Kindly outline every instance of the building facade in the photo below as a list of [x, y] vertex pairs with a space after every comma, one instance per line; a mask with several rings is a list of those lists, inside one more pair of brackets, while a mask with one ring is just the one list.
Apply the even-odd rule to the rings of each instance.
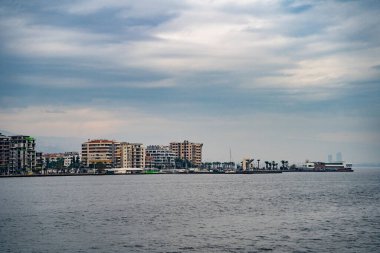
[[65, 152], [63, 156], [64, 162], [64, 167], [69, 167], [78, 160], [78, 161], [80, 160], [80, 156], [78, 152]]
[[79, 152], [66, 152], [64, 153], [46, 153], [42, 155], [44, 164], [47, 165], [47, 163], [57, 162], [61, 161], [63, 166], [63, 167], [67, 168], [71, 166], [74, 161], [74, 163], [80, 160], [80, 157]]
[[116, 167], [120, 162], [120, 150], [119, 152], [120, 143], [112, 140], [96, 139], [98, 140], [89, 140], [82, 144], [81, 158], [81, 162], [83, 166], [88, 167], [88, 168], [96, 165], [97, 164], [102, 164], [106, 167]]
[[243, 172], [244, 171], [248, 170], [252, 170], [254, 167], [253, 163], [254, 159], [244, 158], [241, 163], [242, 167]]
[[3, 135], [0, 132], [0, 174], [8, 174], [10, 167], [9, 161], [10, 157], [10, 137]]
[[120, 143], [120, 166], [116, 166], [118, 167], [125, 168], [141, 168], [141, 169], [145, 168], [145, 147], [143, 147], [143, 144], [139, 143], [133, 143], [124, 142]]
[[169, 146], [155, 145], [151, 145], [146, 147], [146, 167], [149, 168], [167, 169], [174, 168], [175, 166], [175, 162], [176, 154], [171, 150]]
[[96, 164], [102, 163], [106, 168], [145, 168], [145, 149], [141, 143], [137, 143], [119, 142], [111, 140], [89, 140], [82, 144], [81, 163], [86, 167], [90, 168]]
[[44, 169], [44, 165], [43, 154], [42, 152], [36, 152], [36, 170], [38, 171], [42, 171]]
[[10, 159], [9, 157], [10, 172], [14, 174], [18, 174], [31, 173], [34, 169], [35, 171], [36, 163], [35, 138], [28, 136], [19, 135], [15, 136], [10, 136]]
[[177, 158], [184, 159], [189, 161], [193, 164], [199, 167], [202, 163], [202, 150], [203, 144], [201, 143], [193, 143], [186, 140], [183, 142], [174, 142], [170, 143], [170, 150], [172, 150], [175, 154]]

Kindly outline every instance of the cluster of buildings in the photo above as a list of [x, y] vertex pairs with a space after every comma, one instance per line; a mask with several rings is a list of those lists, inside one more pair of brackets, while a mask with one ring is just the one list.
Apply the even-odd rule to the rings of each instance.
[[173, 142], [168, 145], [151, 145], [146, 147], [140, 143], [118, 142], [120, 141], [100, 139], [89, 140], [81, 145], [81, 152], [49, 153], [36, 152], [36, 142], [34, 138], [30, 136], [19, 135], [11, 136], [5, 136], [0, 133], [0, 174], [29, 174], [35, 172], [59, 171], [68, 172], [67, 168], [73, 169], [71, 170], [77, 173], [79, 168], [89, 169], [124, 168], [138, 168], [143, 169], [147, 168], [166, 169], [173, 169], [179, 166], [175, 163], [179, 161], [186, 162], [182, 164], [196, 167], [202, 165], [202, 143], [195, 143], [187, 141], [179, 142]]
[[165, 169], [174, 168], [176, 165], [176, 159], [179, 159], [187, 161], [194, 166], [200, 166], [202, 163], [202, 143], [193, 143], [185, 140], [184, 142], [172, 142], [169, 146], [159, 145], [150, 145], [145, 147], [140, 143], [118, 142], [119, 141], [98, 139], [99, 140], [89, 140], [82, 144], [81, 157], [81, 161], [84, 166], [89, 168], [101, 165], [105, 168], [154, 168]]
[[68, 168], [74, 164], [76, 164], [80, 165], [80, 156], [79, 152], [66, 152], [62, 153], [48, 153], [42, 154], [43, 168], [49, 169], [49, 168], [54, 167], [56, 167], [52, 165], [58, 164], [64, 168]]
[[95, 139], [82, 143], [80, 152], [48, 153], [36, 152], [36, 142], [33, 137], [23, 135], [5, 136], [0, 133], [0, 174], [5, 175], [23, 174], [82, 173], [93, 171], [105, 170], [106, 172], [114, 170], [119, 171], [127, 169], [131, 171], [162, 171], [175, 169], [190, 172], [195, 170], [200, 172], [237, 173], [246, 173], [258, 171], [352, 171], [352, 165], [342, 161], [342, 155], [339, 151], [336, 156], [336, 161], [332, 162], [332, 155], [328, 155], [329, 162], [307, 162], [300, 166], [292, 165], [290, 167], [288, 161], [282, 160], [280, 164], [274, 161], [261, 161], [260, 167], [260, 159], [247, 158], [242, 161], [240, 166], [232, 162], [227, 162], [223, 163], [217, 162], [202, 163], [202, 152], [203, 144], [190, 142], [186, 140], [182, 142], [172, 142], [168, 145], [150, 145], [146, 147], [141, 143], [133, 143], [102, 139]]

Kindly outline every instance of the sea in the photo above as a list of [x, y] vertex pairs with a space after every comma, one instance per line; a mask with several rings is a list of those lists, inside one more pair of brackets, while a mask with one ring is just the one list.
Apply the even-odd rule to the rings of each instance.
[[65, 177], [0, 178], [0, 252], [186, 252], [380, 252], [380, 169], [356, 168], [353, 173], [312, 173], [252, 174], [239, 175], [229, 174], [202, 175], [198, 174], [81, 176]]

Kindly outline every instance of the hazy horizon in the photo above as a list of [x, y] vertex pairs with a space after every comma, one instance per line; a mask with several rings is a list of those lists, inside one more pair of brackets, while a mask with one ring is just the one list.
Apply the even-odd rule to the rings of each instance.
[[380, 2], [374, 0], [356, 1], [245, 1], [209, 1], [189, 0], [181, 1], [163, 0], [158, 5], [150, 1], [87, 0], [51, 2], [39, 1], [26, 2], [5, 0], [0, 5], [0, 131], [36, 136], [39, 147], [54, 150], [80, 150], [80, 142], [94, 138], [105, 138], [131, 142], [165, 145], [172, 141], [186, 140], [204, 143], [203, 161], [228, 161], [231, 148], [234, 162], [246, 157], [264, 160], [304, 161], [305, 159], [327, 161], [327, 155], [342, 152], [344, 161], [378, 163], [380, 155]]

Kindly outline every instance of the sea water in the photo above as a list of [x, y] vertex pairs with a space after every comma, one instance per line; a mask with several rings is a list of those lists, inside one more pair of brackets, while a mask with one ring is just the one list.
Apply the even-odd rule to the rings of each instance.
[[0, 252], [220, 252], [380, 252], [380, 169], [357, 169], [352, 173], [291, 173], [256, 175], [235, 175], [231, 174], [201, 175], [124, 175], [30, 178], [0, 178]]

